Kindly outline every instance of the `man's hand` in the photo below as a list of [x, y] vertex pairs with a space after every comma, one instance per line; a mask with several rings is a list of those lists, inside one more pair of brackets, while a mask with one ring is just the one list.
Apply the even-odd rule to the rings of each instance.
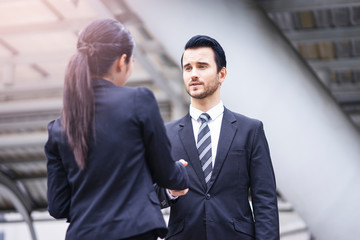
[[[189, 190], [187, 187], [186, 189], [180, 190], [172, 190], [168, 189], [169, 192], [171, 196], [176, 197], [177, 197], [181, 196], [186, 195]], [[181, 162], [183, 165], [184, 166], [186, 167], [188, 164], [188, 162], [183, 159], [180, 159], [179, 162]]]
[[183, 165], [184, 166], [186, 167], [188, 164], [188, 162], [183, 159], [180, 159], [179, 162], [181, 162]]
[[171, 196], [176, 197], [177, 197], [181, 196], [186, 195], [189, 190], [187, 187], [186, 189], [182, 190], [172, 190], [168, 189], [169, 192]]

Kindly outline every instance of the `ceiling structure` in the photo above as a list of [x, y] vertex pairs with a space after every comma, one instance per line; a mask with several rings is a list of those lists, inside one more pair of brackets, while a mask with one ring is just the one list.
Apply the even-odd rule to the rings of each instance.
[[360, 130], [360, 0], [256, 0], [285, 37], [313, 71], [317, 76], [322, 85], [326, 88], [353, 122]]

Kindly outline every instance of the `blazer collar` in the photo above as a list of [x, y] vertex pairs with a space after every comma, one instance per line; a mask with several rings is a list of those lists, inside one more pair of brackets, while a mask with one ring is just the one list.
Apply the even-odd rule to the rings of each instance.
[[236, 119], [231, 111], [224, 107], [224, 112], [219, 140], [217, 153], [211, 179], [209, 185], [210, 187], [206, 190], [207, 186], [206, 186], [204, 174], [202, 170], [194, 137], [193, 129], [190, 114], [188, 114], [179, 121], [179, 135], [182, 143], [187, 154], [189, 158], [189, 162], [193, 168], [201, 183], [205, 191], [209, 191], [211, 187], [215, 181], [222, 167], [227, 155], [237, 130], [237, 128], [234, 124], [236, 121]]
[[109, 81], [101, 78], [93, 78], [92, 81], [93, 83], [93, 87], [96, 88], [102, 88], [106, 87], [108, 88], [117, 87], [116, 85]]
[[205, 193], [206, 189], [206, 184], [204, 174], [202, 170], [201, 165], [199, 158], [198, 152], [196, 146], [190, 114], [188, 113], [185, 117], [180, 120], [179, 125], [179, 136], [183, 145], [184, 149], [188, 156], [189, 162], [198, 177], [201, 184]]
[[236, 119], [233, 113], [226, 108], [224, 108], [224, 113], [221, 127], [218, 145], [216, 157], [214, 166], [209, 184], [209, 188], [208, 191], [209, 191], [216, 180], [220, 172], [234, 138], [237, 131], [237, 127], [235, 125]]

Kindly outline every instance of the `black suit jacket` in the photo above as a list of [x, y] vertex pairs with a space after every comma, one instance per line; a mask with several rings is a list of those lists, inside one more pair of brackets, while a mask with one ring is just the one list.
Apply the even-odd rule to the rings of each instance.
[[168, 232], [160, 209], [160, 204], [153, 187], [154, 182], [163, 187], [183, 189], [188, 186], [188, 179], [185, 168], [172, 160], [170, 146], [155, 98], [150, 90], [143, 88], [136, 88], [118, 87], [105, 80], [96, 79], [94, 83], [95, 117], [95, 139], [91, 141], [85, 169], [81, 171], [75, 162], [73, 154], [67, 143], [66, 138], [62, 136], [62, 130], [59, 118], [48, 125], [49, 138], [45, 146], [45, 150], [48, 160], [47, 164], [48, 176], [48, 209], [51, 215], [56, 218], [67, 218], [70, 223], [65, 239], [87, 240], [96, 239], [120, 239], [155, 230], [163, 237]]
[[[267, 142], [261, 122], [230, 111], [225, 107], [216, 157], [209, 189], [207, 189], [203, 172], [201, 168], [192, 127], [190, 114], [179, 120], [166, 124], [167, 132], [172, 145], [172, 154], [175, 159], [183, 158], [190, 163], [186, 168], [190, 178], [190, 189], [187, 195], [180, 197], [174, 202], [169, 201], [159, 188], [159, 196], [164, 206], [171, 204], [168, 239], [173, 240], [221, 240], [225, 239], [238, 240], [256, 239], [261, 240], [279, 240], [279, 226], [275, 179]], [[249, 201], [249, 192], [251, 192], [252, 211]]]

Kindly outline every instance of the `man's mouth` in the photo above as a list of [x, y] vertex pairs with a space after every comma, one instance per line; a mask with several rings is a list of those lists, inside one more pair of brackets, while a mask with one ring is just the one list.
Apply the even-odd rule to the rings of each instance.
[[202, 84], [199, 82], [193, 82], [189, 84], [191, 85], [189, 86], [197, 86]]

